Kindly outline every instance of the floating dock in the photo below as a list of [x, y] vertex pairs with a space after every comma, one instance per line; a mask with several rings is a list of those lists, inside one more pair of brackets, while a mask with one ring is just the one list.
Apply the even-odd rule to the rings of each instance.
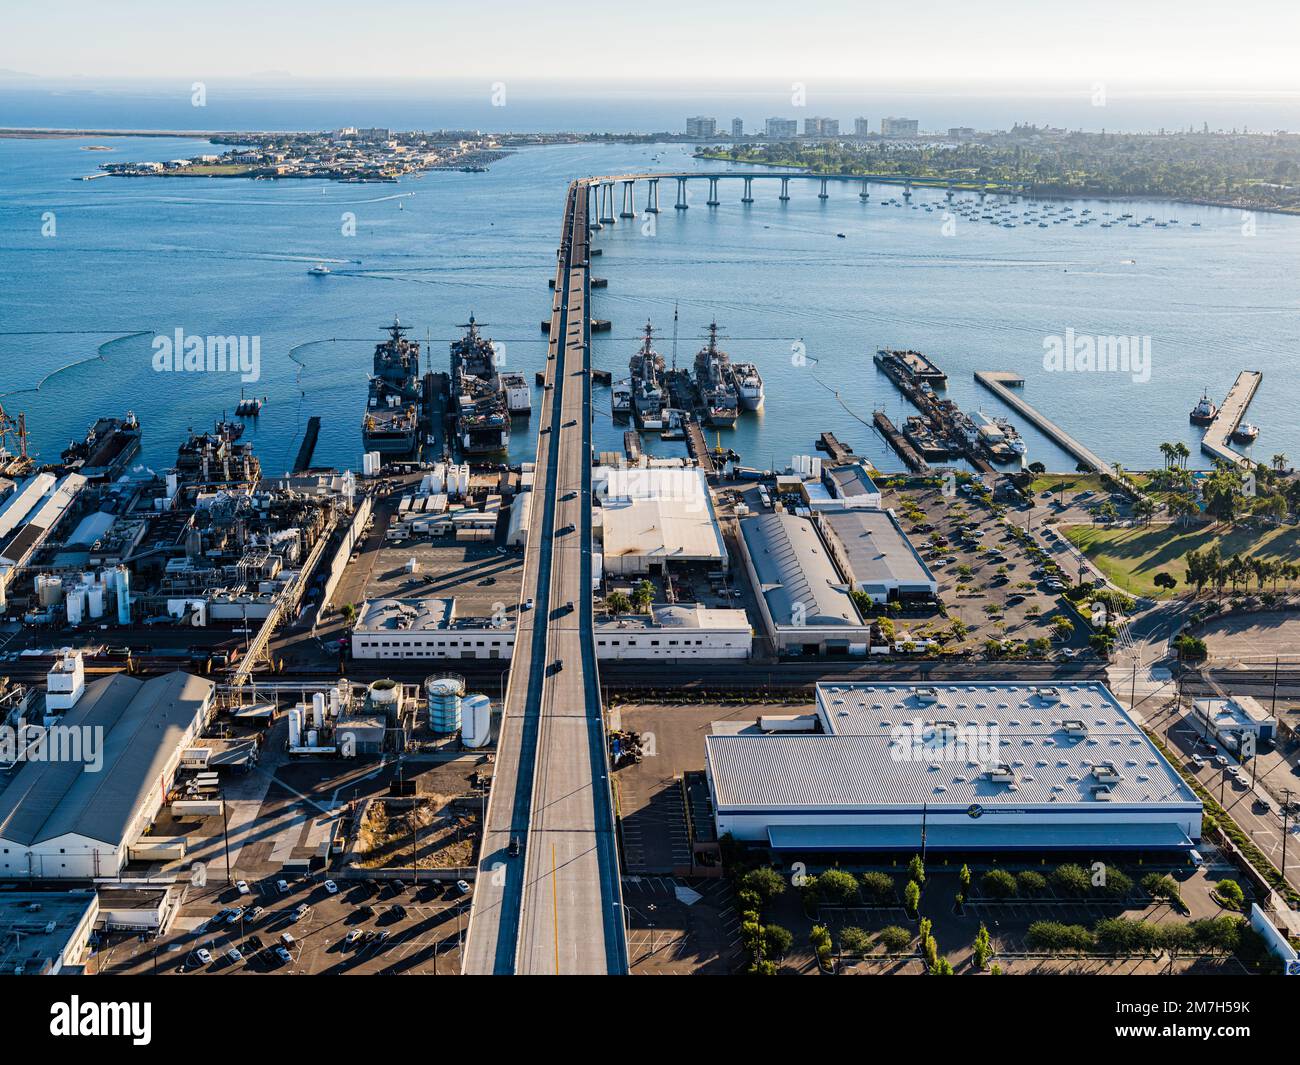
[[850, 461], [853, 457], [853, 450], [838, 440], [833, 432], [822, 432], [815, 446], [827, 454], [834, 463], [838, 464]]
[[911, 471], [918, 474], [925, 475], [931, 471], [929, 465], [906, 440], [883, 411], [876, 411], [873, 415], [873, 422], [876, 428]]
[[1011, 390], [1024, 384], [1023, 377], [1015, 373], [992, 371], [977, 371], [974, 376], [977, 382], [1023, 416], [1079, 462], [1096, 472], [1115, 478], [1115, 468], [1070, 435]]
[[709, 449], [700, 425], [697, 420], [691, 419], [685, 427], [686, 443], [689, 455], [705, 473], [707, 477], [714, 477], [717, 472], [712, 453]]
[[313, 415], [309, 418], [303, 440], [298, 451], [293, 469], [293, 473], [302, 473], [309, 469], [318, 439], [321, 425], [321, 417]]
[[1262, 371], [1241, 371], [1202, 439], [1201, 450], [1212, 458], [1247, 468], [1254, 465], [1252, 461], [1229, 446], [1230, 439], [1238, 427], [1262, 380]]

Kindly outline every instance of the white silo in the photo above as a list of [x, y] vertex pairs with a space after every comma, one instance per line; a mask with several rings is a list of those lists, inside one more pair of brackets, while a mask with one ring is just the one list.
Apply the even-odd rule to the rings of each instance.
[[325, 697], [323, 693], [319, 692], [313, 694], [312, 701], [312, 723], [313, 729], [317, 730], [322, 729], [324, 725], [325, 709]]
[[129, 570], [124, 566], [116, 567], [117, 616], [119, 625], [129, 625], [131, 620], [130, 579]]
[[461, 736], [463, 745], [470, 748], [482, 747], [489, 742], [491, 735], [491, 701], [486, 695], [472, 694], [461, 700]]
[[103, 617], [105, 612], [105, 586], [98, 581], [87, 588], [87, 611], [90, 619], [97, 620]]
[[302, 710], [299, 706], [295, 706], [289, 710], [288, 724], [289, 722], [289, 748], [298, 748], [301, 744]]
[[317, 729], [310, 729], [307, 733], [307, 747], [311, 748], [315, 748], [319, 746], [319, 734]]
[[84, 619], [86, 596], [85, 586], [78, 584], [69, 591], [66, 597], [67, 620], [70, 625], [80, 625]]
[[401, 705], [401, 687], [399, 683], [391, 679], [383, 679], [372, 683], [369, 687], [367, 693], [367, 699], [371, 712], [383, 714], [390, 723], [396, 723], [400, 715]]

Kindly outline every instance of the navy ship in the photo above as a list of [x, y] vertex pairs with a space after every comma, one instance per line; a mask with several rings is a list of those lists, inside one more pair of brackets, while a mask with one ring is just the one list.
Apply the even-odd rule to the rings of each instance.
[[719, 428], [733, 428], [739, 414], [739, 397], [733, 382], [729, 355], [717, 347], [718, 326], [715, 320], [709, 327], [709, 342], [695, 356], [695, 382], [701, 403], [705, 410], [709, 424]]
[[363, 450], [393, 457], [413, 457], [418, 450], [420, 414], [422, 399], [419, 374], [420, 344], [405, 337], [408, 330], [395, 319], [393, 325], [386, 329], [390, 338], [376, 345], [373, 361], [373, 372], [369, 381], [368, 400], [362, 426]]
[[645, 431], [660, 431], [664, 428], [665, 410], [668, 406], [664, 359], [653, 347], [653, 327], [647, 320], [642, 345], [632, 357], [629, 364], [632, 408], [639, 428]]
[[510, 437], [510, 413], [507, 395], [498, 370], [493, 342], [481, 335], [475, 318], [471, 315], [469, 322], [464, 324], [465, 336], [451, 343], [451, 387], [455, 405], [456, 438], [461, 454], [467, 457], [502, 454], [507, 451]]

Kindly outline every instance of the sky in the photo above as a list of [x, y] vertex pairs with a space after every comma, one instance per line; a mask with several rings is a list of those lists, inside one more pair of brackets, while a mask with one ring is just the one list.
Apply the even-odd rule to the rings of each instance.
[[192, 78], [325, 81], [407, 78], [509, 84], [511, 79], [579, 81], [614, 87], [639, 82], [710, 88], [737, 82], [765, 92], [792, 84], [943, 84], [1092, 86], [1254, 92], [1300, 91], [1300, 3], [1275, 0], [1182, 0], [983, 0], [887, 0], [663, 0], [552, 5], [536, 0], [373, 0], [255, 0], [190, 3], [171, 0], [51, 0], [31, 5], [5, 0], [0, 49], [0, 79], [10, 84], [19, 76], [78, 80]]

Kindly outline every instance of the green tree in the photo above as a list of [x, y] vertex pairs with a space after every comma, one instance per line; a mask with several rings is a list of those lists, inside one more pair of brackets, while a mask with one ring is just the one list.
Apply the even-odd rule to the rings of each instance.
[[1036, 896], [1046, 890], [1047, 884], [1046, 878], [1034, 870], [1025, 870], [1016, 874], [1016, 884], [1018, 894], [1028, 897]]
[[1056, 868], [1051, 875], [1051, 881], [1056, 889], [1067, 896], [1080, 897], [1088, 894], [1091, 888], [1091, 879], [1086, 871], [1082, 866], [1068, 862]]
[[759, 866], [740, 877], [737, 883], [739, 889], [753, 891], [765, 905], [785, 892], [787, 885], [786, 878], [769, 866]]
[[828, 869], [817, 877], [819, 898], [828, 904], [838, 906], [846, 906], [855, 903], [859, 900], [857, 879], [850, 873], [837, 869]]
[[622, 591], [616, 590], [609, 593], [605, 599], [605, 606], [606, 612], [609, 616], [616, 617], [631, 611], [632, 605], [630, 597]]
[[892, 925], [882, 929], [876, 934], [876, 939], [884, 948], [887, 953], [894, 954], [901, 954], [910, 947], [913, 937], [912, 932], [900, 926]]
[[924, 885], [926, 877], [924, 864], [919, 854], [913, 856], [909, 863], [908, 870], [909, 879], [915, 882], [920, 886]]
[[840, 935], [840, 946], [842, 952], [854, 955], [865, 955], [871, 950], [871, 937], [864, 929], [854, 926], [842, 928]]
[[975, 939], [973, 951], [975, 966], [978, 971], [985, 971], [993, 955], [993, 949], [990, 936], [985, 925], [982, 921]]
[[921, 894], [920, 886], [913, 880], [909, 880], [905, 888], [904, 897], [905, 904], [907, 911], [914, 916], [918, 911]]
[[648, 612], [653, 601], [654, 595], [654, 585], [648, 580], [640, 580], [633, 589], [632, 599], [637, 612], [642, 613]]
[[1014, 896], [1017, 891], [1017, 885], [1015, 877], [1008, 871], [1001, 869], [994, 869], [985, 873], [981, 880], [982, 891], [991, 898], [1008, 898]]
[[877, 871], [869, 871], [861, 875], [860, 880], [861, 888], [864, 896], [869, 903], [877, 905], [887, 905], [896, 904], [897, 897], [895, 884], [893, 878], [887, 874]]
[[763, 933], [764, 953], [766, 958], [778, 960], [784, 958], [789, 951], [793, 943], [793, 934], [781, 925], [769, 924], [763, 927]]

